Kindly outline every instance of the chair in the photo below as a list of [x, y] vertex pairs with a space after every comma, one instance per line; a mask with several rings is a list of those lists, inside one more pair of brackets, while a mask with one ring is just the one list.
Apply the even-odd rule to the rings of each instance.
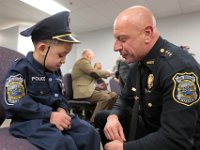
[[77, 113], [78, 115], [78, 111], [81, 111], [81, 115], [80, 116], [79, 114], [80, 118], [88, 120], [90, 118], [87, 118], [86, 113], [87, 112], [91, 113], [89, 114], [90, 116], [93, 112], [96, 106], [96, 103], [94, 102], [90, 102], [90, 101], [86, 99], [82, 100], [84, 99], [73, 99], [73, 95], [72, 82], [72, 78], [70, 73], [66, 73], [63, 77], [63, 79], [65, 90], [66, 90], [65, 94], [66, 98], [67, 96], [68, 102], [70, 105], [71, 106], [70, 111], [71, 115], [73, 113]]
[[121, 92], [122, 88], [119, 82], [113, 78], [112, 77], [109, 81], [110, 89], [112, 92], [115, 92], [119, 95]]
[[[2, 104], [3, 100], [3, 84], [5, 76], [10, 66], [15, 59], [24, 57], [25, 56], [18, 52], [7, 48], [1, 47], [0, 48], [0, 126], [1, 126], [5, 119], [5, 115]], [[4, 127], [0, 128], [0, 150], [39, 150], [35, 146], [30, 143], [29, 142], [28, 140], [20, 138], [17, 138], [11, 135], [8, 127]]]

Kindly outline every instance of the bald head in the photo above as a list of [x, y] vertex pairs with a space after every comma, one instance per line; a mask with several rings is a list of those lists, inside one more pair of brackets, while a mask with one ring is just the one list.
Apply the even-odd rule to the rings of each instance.
[[91, 62], [94, 57], [94, 54], [92, 50], [88, 49], [84, 49], [84, 51], [82, 53], [82, 58], [85, 58]]
[[155, 18], [153, 14], [148, 8], [141, 6], [134, 6], [125, 10], [118, 15], [115, 21], [114, 26], [116, 25], [120, 25], [117, 23], [125, 23], [136, 27], [138, 30], [143, 29], [148, 26], [151, 26], [152, 28], [156, 28], [156, 22]]
[[114, 35], [115, 39], [114, 50], [120, 52], [120, 55], [125, 59], [127, 63], [130, 63], [135, 61], [144, 59], [144, 58], [148, 53], [151, 49], [159, 37], [159, 32], [157, 31], [155, 18], [151, 11], [147, 8], [142, 6], [133, 6], [123, 11], [119, 14], [115, 20], [114, 25]]

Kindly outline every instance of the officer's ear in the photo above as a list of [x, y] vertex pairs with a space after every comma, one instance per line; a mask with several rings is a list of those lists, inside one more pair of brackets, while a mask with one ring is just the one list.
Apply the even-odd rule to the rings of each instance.
[[144, 40], [145, 44], [147, 44], [151, 41], [152, 37], [154, 31], [152, 30], [154, 30], [152, 26], [146, 26], [144, 29], [145, 42]]

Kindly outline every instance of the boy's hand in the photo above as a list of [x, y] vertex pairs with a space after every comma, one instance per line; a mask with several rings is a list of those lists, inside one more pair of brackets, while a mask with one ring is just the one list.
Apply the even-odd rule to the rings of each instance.
[[58, 111], [60, 112], [52, 112], [51, 115], [50, 119], [50, 123], [55, 124], [57, 128], [61, 131], [63, 131], [65, 129], [70, 129], [71, 127], [71, 117], [65, 112], [64, 114], [63, 111]]
[[58, 107], [57, 112], [60, 112], [67, 113], [63, 108], [59, 108]]

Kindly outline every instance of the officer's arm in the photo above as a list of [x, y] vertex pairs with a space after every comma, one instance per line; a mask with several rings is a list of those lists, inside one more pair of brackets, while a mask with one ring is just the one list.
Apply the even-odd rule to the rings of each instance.
[[106, 78], [110, 76], [111, 74], [111, 73], [105, 70], [97, 70], [87, 61], [83, 61], [83, 62], [79, 64], [79, 66], [80, 70], [81, 70], [85, 73], [91, 76], [96, 79], [102, 78]]

